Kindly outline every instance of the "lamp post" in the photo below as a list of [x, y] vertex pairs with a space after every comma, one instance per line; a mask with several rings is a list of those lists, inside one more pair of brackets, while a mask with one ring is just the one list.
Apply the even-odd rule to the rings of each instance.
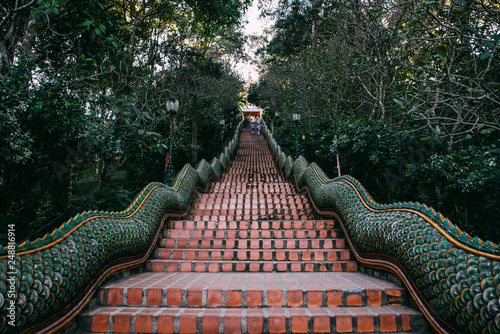
[[338, 177], [340, 177], [341, 176], [340, 165], [339, 155], [337, 139], [337, 135], [335, 135], [334, 138], [334, 150], [336, 153], [337, 165], [338, 173]]
[[169, 144], [168, 163], [167, 167], [165, 171], [164, 180], [164, 184], [171, 185], [175, 175], [174, 168], [172, 162], [173, 143], [174, 121], [175, 116], [179, 108], [179, 104], [178, 100], [168, 100], [167, 103], [167, 110], [170, 116], [170, 125]]
[[276, 141], [279, 145], [278, 127], [279, 129], [279, 112], [275, 112], [275, 116], [276, 130]]
[[222, 128], [221, 131], [221, 153], [223, 150], [223, 138], [224, 130], [225, 120], [223, 118], [220, 120], [220, 124]]
[[231, 139], [233, 136], [233, 123], [235, 116], [235, 111], [233, 111], [235, 110], [231, 111], [230, 118], [230, 120], [229, 135]]
[[300, 113], [298, 113], [297, 111], [293, 113], [292, 117], [295, 124], [296, 130], [296, 157], [300, 156], [299, 155], [299, 147], [298, 130], [298, 124], [300, 120]]

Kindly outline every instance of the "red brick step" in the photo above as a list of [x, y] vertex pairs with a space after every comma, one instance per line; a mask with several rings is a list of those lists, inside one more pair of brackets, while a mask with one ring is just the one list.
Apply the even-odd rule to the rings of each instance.
[[147, 270], [157, 272], [248, 272], [284, 272], [288, 271], [297, 272], [305, 271], [309, 272], [316, 271], [336, 271], [348, 271], [350, 272], [357, 271], [357, 262], [353, 261], [344, 261], [340, 260], [332, 261], [316, 261], [312, 260], [308, 261], [192, 261], [151, 259], [147, 261], [146, 266]]
[[212, 260], [216, 261], [223, 260], [229, 261], [236, 260], [269, 261], [269, 260], [280, 261], [307, 261], [311, 260], [320, 261], [326, 260], [331, 261], [344, 260], [351, 260], [351, 253], [349, 249], [339, 250], [278, 250], [274, 251], [270, 250], [238, 250], [216, 249], [209, 250], [203, 249], [163, 249], [156, 249], [156, 258], [170, 260]]
[[282, 230], [295, 229], [293, 230], [304, 229], [330, 229], [338, 226], [338, 223], [332, 220], [296, 220], [292, 221], [288, 220], [277, 220], [271, 221], [263, 220], [257, 221], [241, 220], [235, 221], [223, 216], [219, 217], [213, 216], [203, 216], [196, 220], [175, 220], [166, 222], [165, 227], [167, 229], [177, 229], [181, 230], [188, 229], [198, 229], [202, 230], [207, 229], [219, 229], [223, 230], [227, 229], [234, 230], [267, 230], [271, 229]]
[[315, 307], [281, 308], [277, 307], [263, 308], [238, 308], [234, 309], [222, 308], [182, 308], [146, 307], [129, 308], [123, 307], [105, 307], [82, 314], [80, 318], [80, 328], [97, 333], [109, 332], [122, 333], [295, 333], [392, 333], [412, 332], [424, 333], [426, 325], [422, 315], [413, 309], [405, 306], [383, 306], [381, 307], [367, 307], [319, 308]]
[[275, 306], [292, 307], [351, 307], [401, 305], [405, 302], [407, 297], [404, 289], [393, 283], [385, 282], [375, 278], [358, 273], [322, 273], [319, 277], [310, 273], [235, 273], [230, 275], [217, 273], [194, 274], [188, 273], [149, 273], [140, 274], [128, 279], [108, 284], [100, 290], [98, 297], [99, 304], [106, 306], [141, 306], [220, 307], [271, 307]]
[[300, 249], [304, 250], [309, 249], [345, 249], [345, 238], [311, 239], [306, 238], [296, 239], [238, 239], [173, 239], [169, 238], [160, 240], [160, 247], [184, 249], [184, 248], [197, 249], [201, 248], [208, 249], [261, 249], [266, 250], [275, 249]]
[[227, 230], [193, 229], [167, 229], [164, 234], [166, 239], [265, 239], [273, 238], [276, 239], [283, 238], [287, 239], [302, 238], [335, 238], [342, 235], [341, 229], [292, 229], [286, 230], [278, 229], [258, 230], [260, 229], [248, 230], [237, 229]]

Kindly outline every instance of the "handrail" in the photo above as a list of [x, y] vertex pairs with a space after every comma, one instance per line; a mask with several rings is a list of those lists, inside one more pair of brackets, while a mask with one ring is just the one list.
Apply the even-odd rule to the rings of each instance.
[[281, 148], [275, 141], [267, 127], [264, 127], [264, 133], [278, 166], [288, 179], [293, 179], [299, 191], [307, 191], [315, 209], [321, 215], [337, 217], [356, 258], [364, 266], [388, 271], [394, 274], [404, 283], [413, 299], [435, 331], [441, 333], [500, 333], [500, 247], [489, 241], [485, 242], [462, 231], [440, 213], [421, 203], [411, 203], [378, 204], [358, 181], [349, 175], [331, 179], [314, 163], [310, 164], [301, 156], [294, 160], [291, 156], [286, 157]]
[[66, 326], [88, 303], [100, 285], [108, 278], [117, 273], [139, 267], [147, 260], [161, 234], [164, 223], [168, 218], [185, 215], [196, 188], [206, 189], [211, 181], [218, 180], [223, 170], [226, 170], [231, 158], [235, 154], [242, 127], [241, 121], [233, 138], [224, 149], [219, 158], [215, 158], [209, 163], [203, 160], [194, 168], [187, 163], [175, 177], [171, 187], [157, 182], [150, 183], [142, 190], [125, 210], [118, 212], [89, 211], [76, 215], [51, 233], [32, 242], [24, 242], [19, 245], [12, 243], [0, 250], [0, 333], [54, 333]]

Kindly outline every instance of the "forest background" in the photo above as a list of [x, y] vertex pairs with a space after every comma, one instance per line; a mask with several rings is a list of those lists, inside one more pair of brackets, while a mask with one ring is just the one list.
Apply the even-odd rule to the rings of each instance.
[[179, 99], [180, 107], [175, 119], [172, 161], [176, 172], [189, 162], [194, 166], [202, 159], [212, 159], [221, 151], [221, 118], [227, 119], [226, 132], [237, 115], [242, 101], [243, 82], [230, 65], [230, 60], [244, 57], [244, 36], [240, 29], [242, 16], [251, 1], [217, 0], [147, 1], [135, 0], [8, 0], [0, 7], [0, 231], [7, 232], [7, 224], [16, 224], [16, 241], [42, 236], [76, 214], [88, 210], [120, 211], [124, 209], [144, 186], [153, 181], [163, 182], [166, 157], [169, 147], [170, 119], [166, 103], [170, 99]]
[[[387, 1], [259, 0], [262, 15], [275, 23], [263, 36], [244, 36], [241, 27], [244, 13], [251, 0], [150, 0], [8, 0], [0, 9], [0, 229], [5, 232], [8, 224], [16, 224], [18, 241], [43, 235], [77, 213], [88, 210], [122, 210], [149, 181], [162, 181], [171, 122], [166, 109], [166, 100], [179, 99], [181, 107], [176, 117], [173, 160], [176, 172], [186, 163], [195, 164], [203, 158], [209, 160], [220, 152], [223, 137], [228, 139], [244, 100], [242, 79], [233, 69], [234, 61], [248, 59], [243, 47], [247, 40], [256, 47], [261, 79], [250, 87], [247, 100], [265, 109], [266, 120], [283, 147], [292, 154], [302, 154], [308, 161], [318, 163], [331, 178], [337, 176], [336, 155], [340, 155], [341, 171], [358, 179], [378, 202], [419, 201], [433, 207], [470, 234], [496, 242], [500, 241], [500, 172], [498, 165], [500, 150], [500, 65], [498, 52], [500, 40], [500, 4], [490, 1]], [[291, 114], [300, 113], [300, 121], [294, 124]]]
[[[289, 146], [291, 154], [301, 154], [310, 162], [316, 162], [331, 177], [337, 176], [336, 154], [340, 157], [341, 172], [356, 177], [379, 203], [417, 201], [431, 206], [471, 235], [498, 243], [500, 239], [500, 171], [499, 167], [500, 141], [500, 2], [494, 1], [456, 0], [318, 1], [279, 0], [277, 7], [262, 6], [263, 14], [275, 20], [274, 28], [267, 37], [254, 39], [262, 65], [260, 81], [251, 87], [248, 99], [266, 110], [278, 130], [278, 138], [282, 146]], [[296, 129], [292, 120], [294, 112], [301, 115]]]

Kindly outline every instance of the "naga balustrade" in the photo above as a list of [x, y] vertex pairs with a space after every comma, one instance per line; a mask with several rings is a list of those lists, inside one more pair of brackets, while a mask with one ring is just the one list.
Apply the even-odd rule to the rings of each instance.
[[240, 122], [234, 137], [224, 149], [219, 158], [214, 158], [211, 163], [203, 160], [194, 168], [188, 164], [177, 174], [171, 186], [155, 182], [148, 184], [124, 211], [118, 212], [89, 211], [76, 215], [50, 234], [31, 242], [25, 242], [19, 245], [12, 243], [0, 250], [0, 333], [50, 333], [57, 332], [65, 326], [87, 305], [99, 286], [112, 275], [139, 267], [145, 262], [153, 249], [162, 231], [165, 220], [171, 217], [185, 215], [197, 187], [206, 190], [211, 181], [218, 180], [223, 170], [227, 169], [230, 159], [235, 155], [242, 127]]
[[288, 179], [294, 179], [297, 187], [300, 191], [307, 191], [316, 210], [320, 215], [335, 216], [340, 222], [349, 244], [359, 262], [366, 267], [388, 271], [396, 275], [405, 285], [417, 305], [435, 331], [442, 333], [500, 333], [500, 249], [496, 244], [473, 237], [462, 231], [440, 213], [423, 204], [411, 202], [407, 203], [381, 204], [377, 203], [357, 180], [349, 176], [345, 176], [331, 179], [314, 163], [310, 164], [301, 156], [296, 159], [285, 155], [266, 126], [264, 133], [278, 165]]

